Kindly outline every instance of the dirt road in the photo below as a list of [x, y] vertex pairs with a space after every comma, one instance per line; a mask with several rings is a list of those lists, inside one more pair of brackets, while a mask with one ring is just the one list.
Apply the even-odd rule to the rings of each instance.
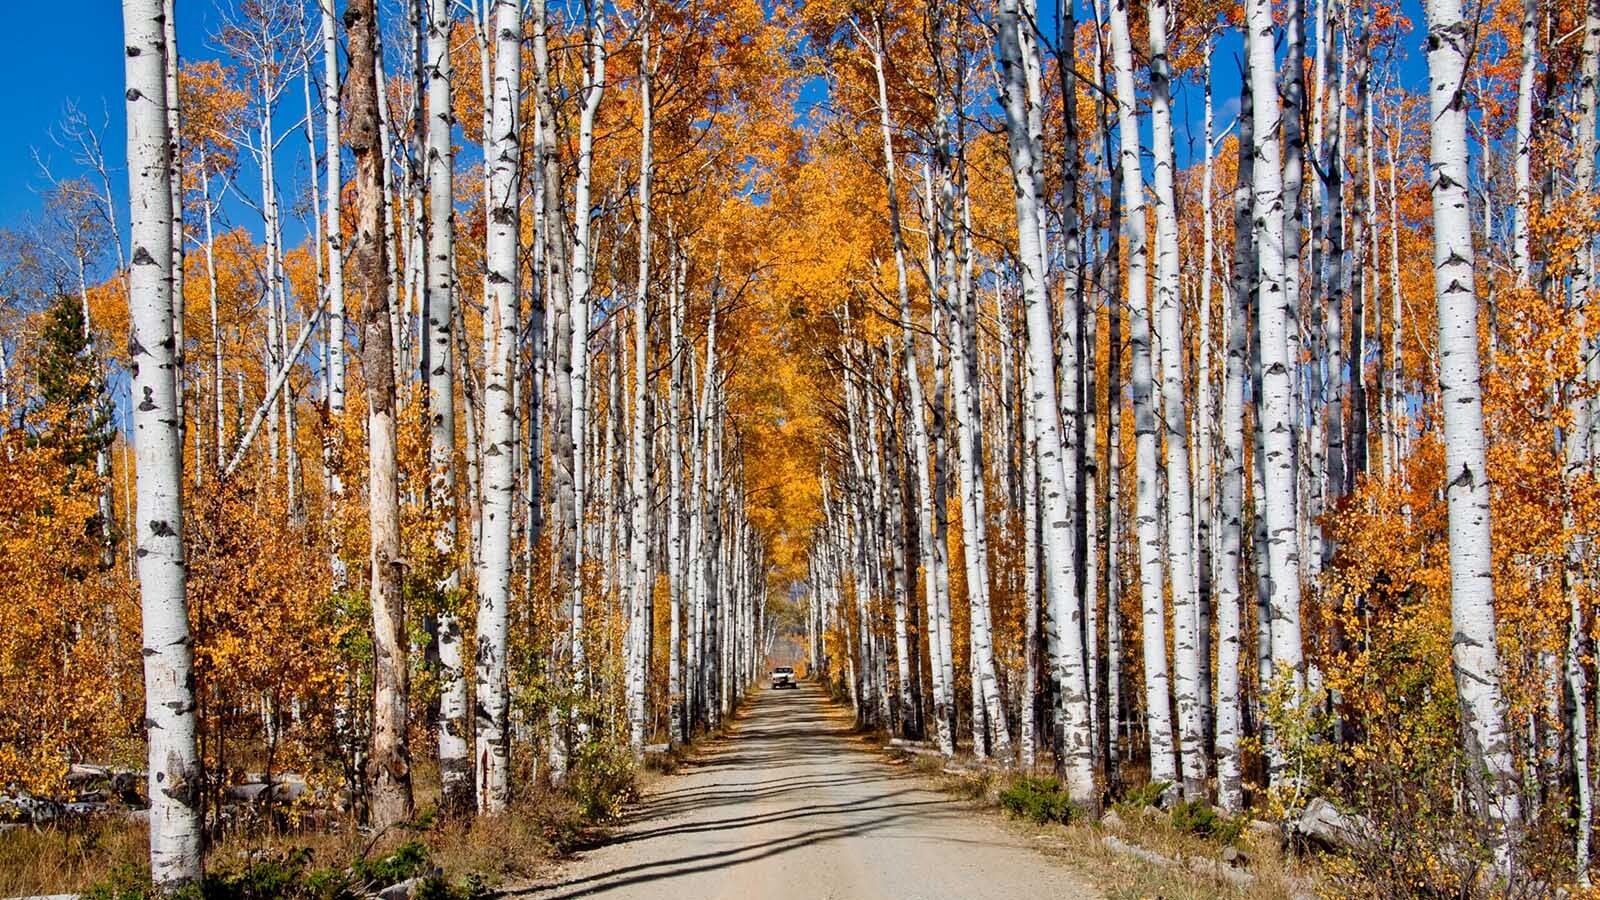
[[1025, 841], [987, 815], [928, 788], [922, 780], [894, 767], [850, 735], [849, 715], [829, 705], [818, 688], [806, 683], [799, 690], [757, 692], [732, 734], [678, 775], [659, 781], [608, 843], [585, 854], [536, 887], [510, 896], [548, 900], [573, 897], [708, 900], [934, 900], [1008, 900], [1012, 898], [1093, 898], [1101, 895], [1075, 874], [1028, 847]]

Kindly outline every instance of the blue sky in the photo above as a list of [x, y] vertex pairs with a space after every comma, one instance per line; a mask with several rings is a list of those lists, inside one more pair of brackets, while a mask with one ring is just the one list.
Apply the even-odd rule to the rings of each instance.
[[[39, 208], [37, 192], [42, 180], [33, 152], [50, 159], [62, 174], [73, 174], [70, 153], [51, 144], [50, 131], [61, 119], [65, 103], [76, 102], [95, 126], [106, 120], [105, 145], [118, 188], [125, 176], [120, 170], [123, 161], [121, 16], [119, 6], [111, 0], [98, 0], [85, 6], [94, 12], [82, 19], [64, 15], [61, 2], [18, 2], [7, 4], [11, 51], [0, 57], [0, 100], [7, 112], [8, 129], [0, 141], [0, 226], [14, 224]], [[214, 0], [179, 0], [179, 44], [186, 59], [212, 56], [208, 44], [220, 21]], [[1219, 43], [1215, 59], [1218, 128], [1224, 127], [1237, 109], [1238, 76], [1234, 61], [1240, 41], [1232, 34]], [[1197, 155], [1201, 105], [1198, 87], [1191, 82], [1182, 84], [1177, 106], [1179, 159], [1192, 159], [1185, 121], [1195, 126], [1193, 148]], [[1415, 27], [1403, 42], [1402, 78], [1409, 84], [1420, 85], [1422, 72], [1420, 0], [1404, 0]], [[290, 142], [293, 153], [304, 152], [297, 142]], [[235, 216], [246, 225], [250, 216]]]
[[[105, 136], [109, 161], [120, 169], [125, 156], [122, 117], [123, 56], [120, 5], [108, 0], [96, 0], [81, 7], [89, 13], [80, 19], [66, 3], [46, 2], [8, 2], [8, 52], [0, 56], [0, 104], [5, 108], [8, 127], [0, 141], [0, 225], [10, 224], [38, 209], [37, 190], [42, 180], [33, 154], [35, 149], [66, 174], [72, 174], [70, 154], [52, 144], [49, 131], [61, 120], [65, 103], [76, 101], [96, 127], [110, 114]], [[178, 2], [180, 44], [188, 44], [184, 55], [198, 55], [208, 35], [217, 28], [217, 15], [211, 2]]]

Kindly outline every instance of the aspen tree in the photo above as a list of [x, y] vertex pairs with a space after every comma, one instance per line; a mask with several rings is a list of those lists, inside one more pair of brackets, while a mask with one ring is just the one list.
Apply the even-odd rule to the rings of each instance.
[[509, 801], [509, 692], [507, 660], [514, 497], [515, 409], [511, 401], [511, 369], [517, 344], [519, 275], [517, 269], [518, 209], [521, 151], [519, 126], [521, 9], [516, 0], [495, 0], [491, 9], [495, 39], [492, 106], [493, 149], [485, 256], [489, 294], [483, 319], [485, 372], [484, 383], [481, 538], [479, 571], [475, 679], [476, 690], [475, 761], [477, 807], [480, 813], [501, 814]]
[[636, 756], [642, 756], [646, 737], [647, 695], [647, 676], [651, 661], [650, 640], [653, 631], [652, 598], [654, 585], [650, 583], [649, 536], [652, 518], [648, 484], [651, 478], [651, 460], [647, 442], [650, 304], [649, 287], [651, 268], [651, 182], [653, 162], [652, 71], [650, 32], [653, 20], [647, 1], [639, 25], [641, 34], [639, 99], [641, 116], [638, 199], [638, 263], [633, 314], [633, 407], [630, 442], [631, 464], [628, 494], [631, 511], [631, 539], [627, 558], [631, 562], [628, 581], [629, 609], [627, 691], [631, 749]]
[[[1293, 320], [1284, 279], [1283, 235], [1286, 224], [1279, 128], [1282, 118], [1272, 77], [1275, 70], [1273, 51], [1275, 29], [1269, 0], [1249, 0], [1246, 12], [1246, 45], [1253, 102], [1255, 254], [1259, 268], [1261, 391], [1257, 411], [1261, 441], [1264, 518], [1269, 580], [1267, 603], [1273, 676], [1284, 681], [1297, 697], [1304, 688], [1300, 624], [1300, 572], [1298, 554], [1294, 456], [1293, 385], [1288, 331]], [[1275, 776], [1286, 762], [1281, 748], [1274, 744], [1269, 748]]]
[[1176, 785], [1178, 776], [1172, 718], [1165, 635], [1166, 615], [1160, 517], [1158, 508], [1156, 411], [1153, 406], [1148, 285], [1148, 253], [1142, 170], [1126, 0], [1110, 0], [1110, 14], [1120, 153], [1123, 221], [1128, 243], [1127, 298], [1131, 317], [1132, 381], [1135, 421], [1137, 486], [1136, 515], [1143, 626], [1145, 691], [1152, 780]]
[[[870, 44], [877, 83], [880, 133], [883, 145], [887, 197], [896, 268], [902, 375], [908, 398], [907, 424], [911, 431], [910, 458], [915, 468], [918, 506], [917, 527], [919, 555], [923, 562], [931, 665], [931, 685], [936, 738], [942, 753], [948, 757], [954, 753], [955, 712], [950, 695], [954, 688], [943, 664], [949, 639], [948, 615], [943, 613], [939, 595], [949, 585], [935, 542], [934, 494], [927, 466], [933, 451], [923, 412], [925, 403], [915, 346], [915, 334], [910, 305], [905, 243], [898, 196], [893, 139], [884, 71], [885, 39], [881, 20], [874, 20], [875, 43]], [[936, 5], [933, 11], [935, 34], [942, 23], [942, 8]]]
[[388, 294], [389, 270], [381, 220], [384, 161], [380, 154], [375, 54], [378, 28], [374, 0], [349, 0], [344, 17], [349, 36], [350, 74], [343, 85], [350, 114], [350, 143], [355, 156], [358, 222], [351, 254], [358, 275], [363, 304], [361, 358], [368, 410], [368, 477], [370, 593], [375, 661], [374, 690], [368, 769], [371, 824], [381, 830], [409, 819], [412, 812], [410, 757], [406, 741], [408, 674], [401, 573], [393, 352]]
[[1194, 517], [1183, 365], [1183, 329], [1179, 281], [1178, 237], [1167, 33], [1168, 0], [1153, 0], [1148, 5], [1152, 101], [1151, 105], [1156, 233], [1156, 280], [1155, 314], [1162, 387], [1162, 422], [1166, 439], [1166, 535], [1173, 627], [1175, 692], [1183, 794], [1189, 800], [1203, 799], [1208, 769], [1204, 747], [1201, 693], [1209, 693], [1209, 686], [1200, 682], [1200, 622], [1195, 583]]
[[1477, 809], [1489, 826], [1499, 873], [1508, 877], [1514, 868], [1516, 836], [1521, 823], [1521, 804], [1506, 725], [1493, 600], [1489, 485], [1486, 472], [1478, 341], [1478, 300], [1474, 281], [1467, 166], [1466, 111], [1462, 81], [1472, 38], [1472, 27], [1463, 19], [1459, 0], [1430, 0], [1426, 3], [1428, 63], [1432, 123], [1430, 137], [1430, 183], [1434, 229], [1434, 288], [1438, 308], [1439, 374], [1445, 442], [1453, 641], [1452, 660]]
[[[1571, 704], [1569, 727], [1571, 734], [1571, 755], [1576, 782], [1574, 867], [1579, 885], [1590, 885], [1589, 868], [1594, 812], [1594, 780], [1591, 761], [1588, 681], [1583, 659], [1591, 651], [1583, 607], [1577, 587], [1582, 559], [1580, 542], [1570, 538], [1566, 553], [1565, 587], [1569, 606], [1565, 676]], [[1574, 192], [1581, 197], [1594, 192], [1597, 133], [1597, 84], [1600, 80], [1600, 7], [1591, 2], [1585, 4], [1584, 36], [1581, 48], [1577, 98], [1577, 155], [1574, 162]], [[1568, 403], [1573, 422], [1564, 437], [1564, 488], [1570, 490], [1571, 481], [1584, 472], [1593, 450], [1590, 441], [1593, 413], [1587, 400]], [[1573, 300], [1580, 308], [1590, 300], [1593, 279], [1591, 253], [1579, 251], [1572, 281]], [[1567, 529], [1573, 528], [1570, 493], [1565, 512]], [[1592, 358], [1591, 344], [1584, 346]], [[1393, 327], [1399, 331], [1397, 318]]]
[[1242, 725], [1240, 664], [1243, 622], [1242, 559], [1244, 486], [1244, 394], [1249, 365], [1246, 346], [1250, 323], [1250, 299], [1257, 273], [1253, 265], [1255, 235], [1251, 226], [1255, 153], [1253, 146], [1253, 94], [1249, 80], [1242, 84], [1235, 191], [1233, 199], [1234, 238], [1232, 280], [1225, 309], [1228, 335], [1222, 402], [1222, 449], [1220, 491], [1220, 550], [1216, 572], [1217, 682], [1216, 746], [1218, 807], [1233, 813], [1243, 809]]
[[[451, 100], [453, 71], [448, 53], [453, 18], [450, 0], [429, 0], [426, 76], [427, 80], [428, 278], [426, 305], [427, 338], [422, 347], [427, 388], [431, 471], [429, 501], [441, 520], [433, 543], [448, 566], [437, 587], [450, 600], [460, 586], [460, 573], [454, 563], [457, 543], [457, 480], [454, 459], [456, 450], [454, 365], [452, 357], [455, 291], [454, 270], [454, 166]], [[441, 693], [438, 750], [444, 808], [455, 813], [467, 809], [473, 802], [471, 759], [467, 741], [467, 683], [463, 669], [460, 622], [452, 612], [445, 611], [438, 620]]]
[[1095, 784], [1088, 715], [1088, 691], [1083, 664], [1082, 611], [1075, 593], [1076, 577], [1071, 542], [1071, 509], [1064, 460], [1056, 380], [1051, 375], [1054, 363], [1050, 308], [1045, 291], [1045, 272], [1036, 170], [1041, 163], [1034, 138], [1027, 129], [1029, 96], [1018, 0], [1003, 0], [999, 15], [1003, 89], [1021, 263], [1022, 289], [1028, 334], [1029, 364], [1034, 373], [1031, 413], [1035, 420], [1038, 465], [1047, 527], [1043, 543], [1050, 608], [1057, 634], [1053, 667], [1063, 696], [1059, 704], [1063, 745], [1058, 748], [1069, 793], [1076, 803], [1093, 803]]
[[587, 485], [585, 479], [586, 429], [589, 415], [588, 396], [589, 389], [588, 340], [592, 278], [592, 210], [591, 197], [594, 157], [593, 152], [595, 121], [605, 86], [606, 46], [604, 9], [592, 8], [584, 45], [588, 55], [580, 97], [582, 102], [578, 140], [577, 176], [574, 191], [574, 220], [569, 293], [571, 397], [571, 465], [573, 506], [571, 610], [571, 676], [580, 693], [586, 689], [584, 569]]
[[123, 0], [128, 168], [132, 249], [128, 280], [131, 330], [129, 344], [138, 515], [136, 537], [141, 614], [150, 811], [151, 880], [162, 889], [175, 889], [198, 880], [202, 875], [201, 762], [197, 753], [192, 648], [187, 611], [187, 581], [183, 547], [182, 448], [178, 423], [173, 323], [173, 220], [168, 105], [177, 101], [166, 92], [164, 13], [162, 0]]

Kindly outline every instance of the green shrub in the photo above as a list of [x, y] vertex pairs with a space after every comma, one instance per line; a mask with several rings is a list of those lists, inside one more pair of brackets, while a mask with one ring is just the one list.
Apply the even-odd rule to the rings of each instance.
[[125, 865], [113, 870], [108, 877], [89, 887], [80, 895], [84, 900], [144, 900], [155, 895], [148, 869], [130, 865]]
[[[308, 869], [312, 854], [303, 848], [208, 873], [200, 884], [182, 889], [164, 900], [355, 900], [366, 895], [370, 889], [381, 888], [423, 875], [429, 867], [429, 849], [418, 840], [402, 845], [390, 854], [370, 860], [358, 860], [345, 868]], [[155, 900], [164, 896], [152, 886], [148, 870], [127, 865], [83, 893], [84, 900]], [[462, 885], [452, 885], [438, 874], [427, 874], [418, 885], [414, 895], [419, 900], [476, 900], [487, 895], [481, 880], [470, 878]]]
[[569, 775], [569, 789], [583, 816], [590, 821], [599, 822], [618, 818], [625, 804], [635, 796], [635, 772], [632, 759], [626, 749], [614, 743], [600, 740], [592, 740], [578, 747]]
[[387, 886], [416, 877], [422, 873], [428, 862], [428, 848], [420, 841], [409, 841], [389, 854], [373, 860], [360, 859], [351, 865], [351, 872], [355, 879], [379, 886]]
[[1073, 818], [1077, 811], [1059, 780], [1053, 777], [1038, 778], [1024, 777], [1012, 783], [999, 793], [999, 800], [1003, 808], [1013, 815], [1039, 824], [1052, 823], [1067, 823]]
[[1172, 820], [1174, 827], [1181, 831], [1203, 837], [1216, 839], [1225, 844], [1230, 844], [1238, 840], [1242, 833], [1245, 823], [1243, 817], [1229, 817], [1219, 813], [1208, 803], [1202, 800], [1177, 803], [1172, 812]]
[[1149, 806], [1161, 806], [1164, 797], [1172, 786], [1172, 782], [1164, 781], [1153, 781], [1129, 790], [1125, 794], [1119, 806], [1138, 812]]

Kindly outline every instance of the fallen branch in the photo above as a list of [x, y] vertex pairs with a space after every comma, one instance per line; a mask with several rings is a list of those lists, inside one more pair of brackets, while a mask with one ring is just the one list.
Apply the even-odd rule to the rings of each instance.
[[1185, 860], [1169, 857], [1135, 844], [1127, 842], [1113, 835], [1105, 835], [1102, 839], [1103, 845], [1115, 854], [1133, 857], [1156, 866], [1171, 868], [1187, 865], [1189, 869], [1197, 874], [1226, 882], [1235, 887], [1244, 888], [1255, 883], [1255, 875], [1233, 868], [1226, 863], [1202, 857], [1190, 857]]

